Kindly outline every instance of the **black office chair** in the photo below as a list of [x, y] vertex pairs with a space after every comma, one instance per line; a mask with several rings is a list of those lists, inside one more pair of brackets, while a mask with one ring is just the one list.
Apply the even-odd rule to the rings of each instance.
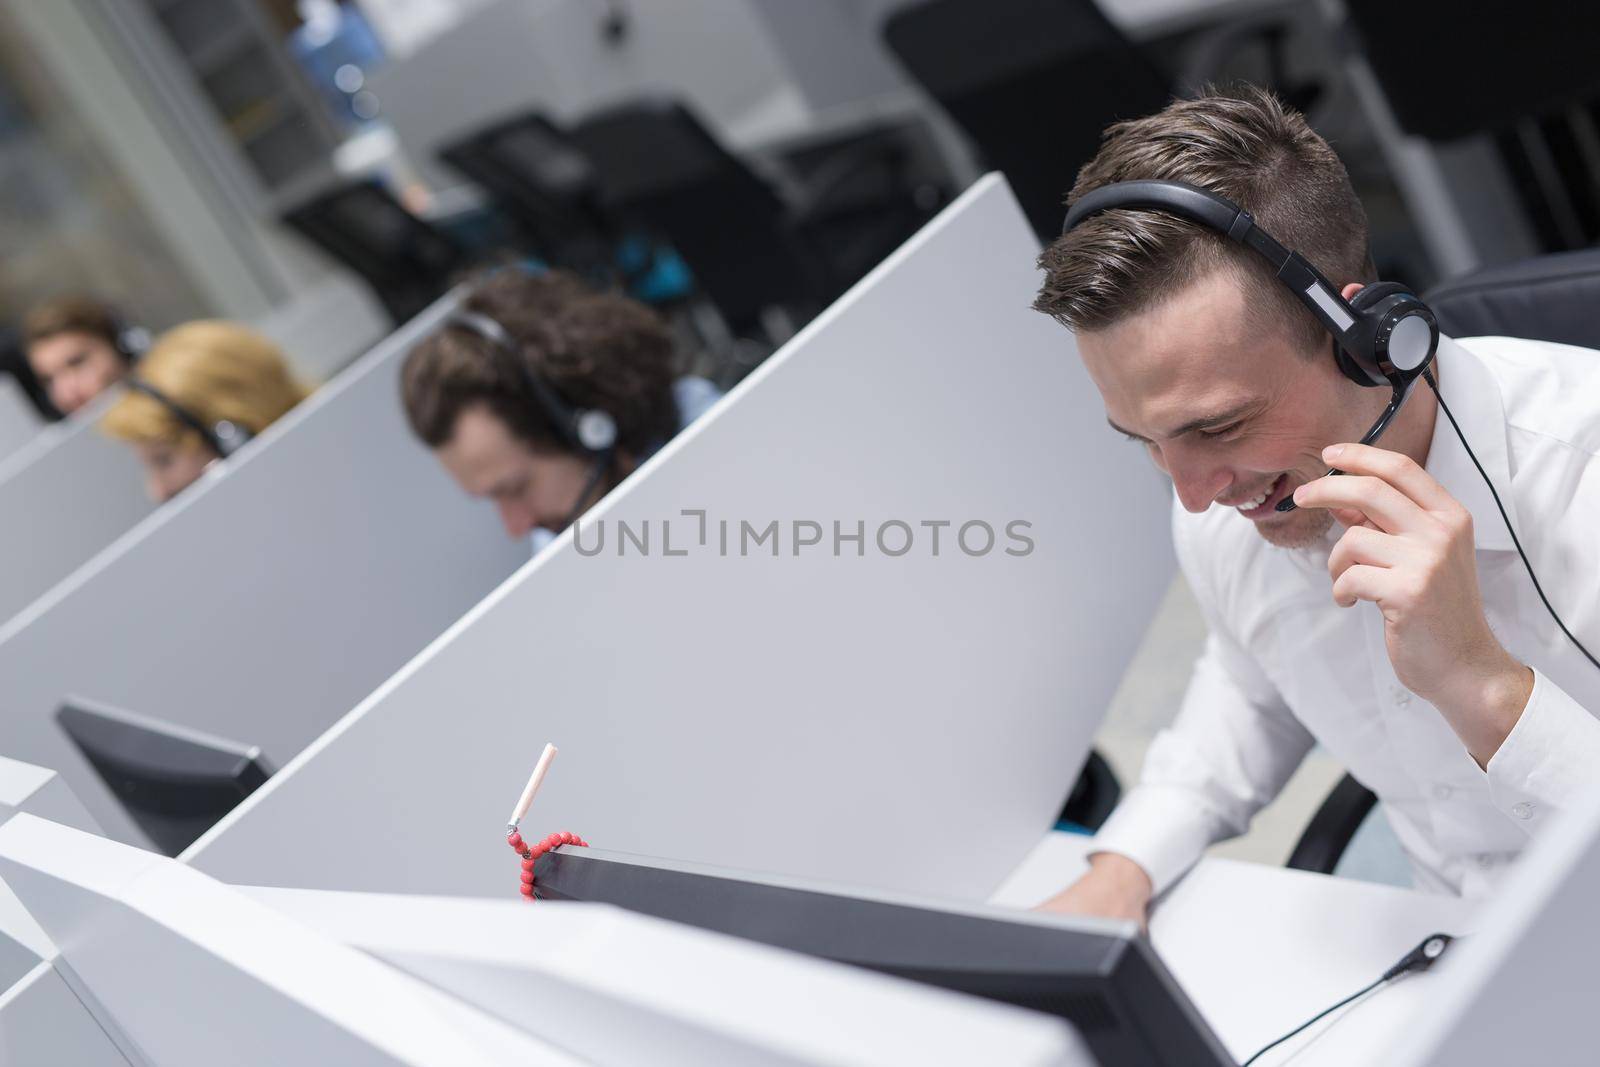
[[[1600, 249], [1542, 256], [1482, 270], [1445, 282], [1424, 295], [1445, 334], [1458, 337], [1485, 336], [1521, 337], [1600, 349], [1600, 317], [1593, 312], [1600, 303]], [[1326, 799], [1303, 833], [1285, 866], [1331, 874], [1354, 835], [1375, 806], [1375, 795], [1346, 774]]]
[[471, 258], [466, 248], [441, 230], [410, 213], [384, 186], [374, 180], [362, 180], [323, 191], [285, 212], [281, 219], [362, 277], [369, 284], [397, 324], [409, 320], [449, 288], [458, 273], [467, 267]]
[[1401, 127], [1408, 133], [1442, 144], [1482, 133], [1491, 134], [1546, 249], [1579, 248], [1600, 239], [1600, 149], [1594, 146], [1600, 115], [1600, 64], [1595, 63], [1595, 41], [1600, 38], [1600, 5], [1541, 3], [1474, 5], [1470, 19], [1459, 4], [1440, 0], [1347, 0], [1346, 9], [1364, 54]]
[[1311, 819], [1285, 864], [1288, 868], [1327, 874], [1332, 874], [1353, 837], [1375, 806], [1376, 796], [1347, 773], [1342, 777]]
[[1436, 315], [1442, 332], [1454, 337], [1507, 336], [1528, 338], [1600, 349], [1600, 318], [1595, 309], [1600, 306], [1600, 250], [1586, 250], [1542, 256], [1477, 271], [1442, 283], [1424, 295]]
[[1058, 822], [1066, 822], [1093, 832], [1099, 830], [1121, 798], [1121, 786], [1111, 766], [1097, 750], [1091, 750], [1084, 767], [1067, 798], [1058, 816]]
[[933, 0], [896, 11], [885, 23], [884, 38], [890, 50], [976, 144], [990, 165], [1004, 172], [1040, 240], [1053, 240], [1060, 232], [1066, 196], [1080, 167], [1096, 153], [1104, 128], [1117, 119], [1138, 117], [1161, 109], [1173, 95], [1171, 80], [1113, 26], [1090, 0]]
[[592, 276], [609, 277], [615, 269], [615, 250], [620, 237], [614, 222], [601, 207], [599, 182], [591, 162], [566, 134], [539, 113], [526, 113], [489, 125], [439, 150], [439, 157], [490, 195], [520, 230], [528, 250], [547, 261]]
[[607, 210], [664, 238], [685, 259], [699, 286], [737, 333], [762, 332], [763, 315], [780, 307], [802, 322], [826, 304], [832, 292], [825, 264], [800, 234], [804, 222], [772, 187], [721, 145], [683, 104], [669, 99], [636, 99], [591, 114], [570, 129], [571, 141], [593, 164]]

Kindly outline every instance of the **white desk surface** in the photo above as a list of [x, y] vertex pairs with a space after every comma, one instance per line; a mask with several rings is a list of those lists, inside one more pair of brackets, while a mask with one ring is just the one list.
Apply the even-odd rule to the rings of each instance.
[[[1224, 859], [1204, 859], [1153, 908], [1150, 935], [1157, 952], [1226, 1047], [1239, 1060], [1372, 981], [1432, 932], [1471, 933], [1472, 902], [1391, 887]], [[1322, 1022], [1258, 1060], [1257, 1067], [1381, 1064], [1401, 1033], [1428, 1006], [1433, 975], [1409, 975]], [[992, 903], [1028, 908], [1060, 890], [1085, 871], [1089, 837], [1057, 832], [1048, 835], [992, 896]]]

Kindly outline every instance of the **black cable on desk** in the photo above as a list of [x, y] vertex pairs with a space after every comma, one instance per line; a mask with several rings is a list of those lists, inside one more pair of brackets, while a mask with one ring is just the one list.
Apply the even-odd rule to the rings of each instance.
[[1240, 1067], [1248, 1067], [1270, 1050], [1296, 1036], [1330, 1014], [1373, 991], [1386, 983], [1389, 978], [1379, 978], [1363, 988], [1320, 1012], [1297, 1027], [1263, 1047], [1242, 1063]]
[[1406, 974], [1426, 970], [1441, 956], [1454, 939], [1451, 934], [1432, 934], [1378, 978], [1361, 989], [1315, 1015], [1292, 1030], [1264, 1046], [1243, 1062], [1240, 1067], [1248, 1067], [1270, 1050], [1301, 1033], [1321, 1019], [1363, 997], [1389, 982]]

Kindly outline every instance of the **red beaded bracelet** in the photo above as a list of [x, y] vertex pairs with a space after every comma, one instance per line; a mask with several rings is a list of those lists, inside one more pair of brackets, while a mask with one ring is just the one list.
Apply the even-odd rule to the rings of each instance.
[[508, 832], [507, 841], [511, 848], [521, 856], [521, 894], [528, 899], [535, 899], [534, 884], [534, 866], [538, 858], [545, 853], [563, 845], [574, 845], [580, 847], [588, 847], [587, 843], [571, 832], [565, 831], [551, 834], [539, 842], [530, 846], [524, 841], [519, 831], [513, 828]]

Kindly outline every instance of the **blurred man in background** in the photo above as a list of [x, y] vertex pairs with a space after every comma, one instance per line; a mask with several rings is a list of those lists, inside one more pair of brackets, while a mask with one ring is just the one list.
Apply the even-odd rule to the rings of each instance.
[[142, 330], [128, 328], [111, 307], [101, 301], [81, 296], [66, 296], [38, 305], [26, 315], [23, 328], [23, 343], [29, 368], [54, 408], [63, 415], [70, 414], [125, 377], [149, 338]]
[[595, 291], [570, 274], [496, 270], [474, 285], [457, 313], [409, 355], [402, 373], [403, 402], [412, 429], [468, 494], [494, 501], [508, 537], [530, 539], [536, 552], [716, 400], [719, 391], [706, 379], [677, 376], [678, 359], [671, 334], [661, 318], [644, 305], [620, 295]]

